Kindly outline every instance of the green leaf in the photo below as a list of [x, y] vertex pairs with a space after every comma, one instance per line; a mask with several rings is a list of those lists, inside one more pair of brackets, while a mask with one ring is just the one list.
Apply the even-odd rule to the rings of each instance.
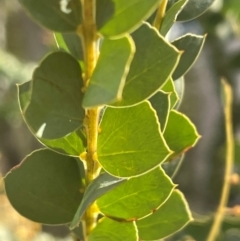
[[85, 236], [84, 238], [85, 234], [84, 226], [83, 222], [80, 222], [78, 227], [77, 227], [70, 231], [75, 234], [75, 237], [76, 235], [79, 239], [80, 240], [84, 240]]
[[28, 106], [31, 99], [31, 81], [28, 81], [22, 84], [17, 85], [18, 93], [18, 100], [21, 113], [22, 115], [23, 113], [23, 112], [27, 107]]
[[55, 39], [57, 43], [58, 48], [70, 53], [78, 60], [84, 61], [83, 60], [83, 52], [81, 40], [78, 34], [76, 33], [54, 33]]
[[96, 22], [97, 28], [98, 30], [102, 28], [107, 22], [111, 17], [113, 17], [115, 10], [115, 4], [114, 0], [97, 0], [96, 3]]
[[152, 107], [156, 110], [156, 114], [157, 114], [161, 129], [162, 132], [164, 132], [165, 126], [169, 115], [170, 109], [170, 99], [171, 93], [166, 93], [162, 91], [158, 91], [156, 94], [149, 99], [150, 102]]
[[167, 175], [173, 179], [177, 173], [182, 163], [184, 158], [184, 154], [182, 154], [182, 155], [170, 161], [166, 162], [162, 164], [162, 167]]
[[97, 204], [100, 210], [104, 215], [118, 219], [128, 220], [129, 221], [138, 219], [152, 213], [152, 211], [158, 208], [168, 197], [171, 193], [174, 187], [174, 185], [169, 177], [165, 174], [163, 170], [158, 167], [152, 171], [140, 176], [130, 179], [110, 192], [102, 196], [97, 200]]
[[164, 135], [164, 137], [170, 149], [174, 151], [173, 157], [174, 156], [176, 156], [187, 151], [189, 149], [193, 147], [196, 143], [200, 137], [196, 129], [196, 128], [189, 119], [188, 117], [187, 117], [183, 114], [174, 110], [171, 110], [165, 130]]
[[160, 33], [164, 36], [166, 35], [172, 26], [175, 22], [178, 15], [182, 10], [188, 1], [189, 0], [180, 0], [176, 2], [169, 8], [164, 17], [160, 28]]
[[75, 32], [82, 21], [82, 11], [81, 4], [79, 0], [43, 0], [39, 1], [31, 0], [18, 0], [23, 6], [30, 14], [30, 15], [42, 25], [47, 28], [53, 31], [60, 32]]
[[79, 34], [73, 32], [67, 33], [59, 33], [55, 32], [54, 35], [57, 46], [59, 50], [63, 50], [69, 53], [78, 60], [82, 70], [84, 71], [85, 67], [84, 62], [84, 55], [83, 51], [82, 42]]
[[[86, 151], [86, 138], [85, 134], [81, 128], [80, 128], [75, 131], [64, 137], [56, 139], [46, 139], [40, 138], [36, 136], [36, 133], [32, 133], [42, 144], [51, 149], [62, 154], [65, 154], [78, 157], [82, 152]], [[18, 87], [18, 92], [20, 109], [22, 114], [23, 114], [23, 110], [26, 108], [30, 101], [31, 95], [31, 82], [29, 81], [17, 86]]]
[[177, 79], [173, 82], [174, 84], [175, 89], [178, 97], [179, 97], [179, 100], [176, 106], [175, 105], [175, 109], [178, 109], [182, 101], [184, 95], [185, 85], [185, 81], [183, 75], [181, 78]]
[[139, 240], [158, 240], [170, 235], [179, 230], [183, 228], [192, 218], [186, 201], [181, 192], [175, 190], [171, 195], [167, 201], [157, 210], [151, 215], [147, 217], [136, 222], [138, 230]]
[[129, 108], [107, 108], [104, 114], [100, 127], [101, 130], [99, 134], [98, 143], [98, 160], [106, 171], [115, 176], [124, 177], [129, 177], [141, 174], [157, 166], [167, 158], [171, 152], [166, 145], [161, 133], [156, 114], [148, 102], [144, 102], [136, 106]]
[[59, 50], [63, 50], [70, 53], [70, 52], [67, 45], [66, 44], [63, 38], [63, 35], [60, 33], [56, 33], [58, 32], [54, 33], [54, 35], [55, 41]]
[[48, 224], [63, 224], [71, 222], [79, 204], [82, 199], [82, 195], [79, 190], [82, 189], [80, 163], [74, 158], [61, 155], [46, 149], [40, 149], [27, 156], [20, 165], [11, 170], [4, 179], [6, 194], [12, 206], [23, 216], [36, 222]]
[[64, 137], [57, 139], [53, 139], [49, 140], [49, 139], [38, 138], [40, 142], [46, 146], [47, 147], [61, 154], [69, 155], [72, 156], [79, 157], [80, 154], [86, 151], [87, 142], [85, 134], [81, 128], [80, 128], [75, 131]]
[[137, 235], [137, 231], [136, 226], [134, 222], [119, 222], [112, 220], [108, 218], [102, 218], [98, 223], [94, 230], [90, 233], [88, 240], [91, 241], [128, 241], [126, 240], [136, 241], [138, 240]]
[[[133, 31], [141, 25], [143, 20], [147, 19], [154, 11], [160, 3], [160, 0], [150, 0], [146, 1], [140, 0], [112, 0], [105, 4], [106, 10], [102, 8], [97, 9], [97, 20], [101, 20], [107, 16], [108, 20], [105, 24], [96, 24], [99, 26], [103, 25], [99, 30], [100, 34], [107, 37], [119, 36]], [[109, 9], [112, 9], [112, 1], [114, 4], [114, 12], [110, 18], [109, 17], [110, 13]]]
[[[202, 14], [213, 4], [214, 0], [189, 0], [188, 2], [182, 11], [178, 16], [177, 21], [188, 21], [197, 17]], [[168, 3], [168, 9], [179, 0], [169, 0]]]
[[200, 53], [202, 48], [205, 41], [206, 35], [202, 36], [188, 34], [184, 36], [183, 36], [176, 40], [171, 43], [177, 48], [182, 51], [184, 51], [182, 55], [181, 56], [179, 63], [174, 73], [173, 74], [173, 78], [174, 80], [179, 78], [185, 74], [191, 67], [195, 62]]
[[120, 99], [122, 95], [122, 91], [129, 68], [131, 62], [135, 51], [134, 44], [130, 37], [123, 37], [123, 38], [112, 40], [108, 39], [104, 39], [102, 44], [99, 58], [97, 64], [91, 77], [90, 82], [83, 99], [83, 107], [88, 108], [111, 103]]
[[170, 77], [170, 80], [169, 78], [161, 88], [161, 90], [167, 93], [171, 93], [170, 98], [170, 107], [171, 109], [174, 108], [179, 100], [178, 94], [177, 94], [173, 80]]
[[171, 45], [162, 37], [160, 35], [155, 28], [152, 28], [148, 23], [144, 23], [139, 29], [132, 34], [133, 39], [135, 43], [136, 48], [136, 52], [132, 62], [130, 68], [123, 91], [123, 95], [122, 100], [117, 102], [115, 105], [120, 106], [127, 106], [134, 105], [148, 98], [158, 91], [159, 89], [164, 83], [171, 75], [177, 65], [180, 55], [176, 48]]
[[67, 135], [76, 130], [83, 125], [83, 120], [85, 115], [85, 111], [81, 106], [83, 95], [81, 91], [83, 86], [82, 73], [78, 62], [69, 54], [62, 52], [55, 52], [46, 57], [37, 69], [35, 70], [31, 84], [31, 100], [30, 102], [23, 111], [25, 119], [29, 127], [36, 136], [45, 139], [56, 139]]
[[78, 225], [79, 221], [82, 217], [88, 207], [99, 197], [108, 192], [119, 185], [123, 183], [127, 179], [120, 179], [110, 175], [107, 173], [101, 173], [97, 178], [93, 180], [87, 188], [85, 192], [81, 203], [74, 217], [70, 226], [70, 230], [74, 228]]

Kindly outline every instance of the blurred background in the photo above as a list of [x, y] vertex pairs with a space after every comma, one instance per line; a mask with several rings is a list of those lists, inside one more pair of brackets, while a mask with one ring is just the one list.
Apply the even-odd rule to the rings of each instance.
[[[179, 187], [184, 193], [193, 211], [202, 217], [201, 221], [184, 230], [171, 240], [190, 240], [205, 241], [204, 232], [208, 232], [211, 221], [211, 213], [215, 211], [218, 205], [223, 181], [223, 175], [225, 164], [225, 135], [221, 88], [221, 78], [225, 77], [232, 86], [234, 94], [233, 113], [233, 121], [236, 151], [235, 162], [232, 179], [232, 187], [228, 206], [233, 207], [229, 213], [229, 218], [223, 228], [220, 241], [240, 241], [240, 157], [240, 14], [240, 0], [216, 0], [215, 4], [203, 15], [195, 20], [184, 23], [176, 23], [169, 36], [173, 39], [188, 32], [196, 34], [208, 34], [207, 40], [200, 56], [194, 66], [185, 77], [185, 94], [179, 109], [193, 121], [202, 137], [196, 147], [188, 152], [179, 173], [175, 178], [175, 183], [179, 183]], [[16, 84], [30, 80], [32, 72], [38, 63], [48, 52], [57, 50], [52, 33], [40, 27], [28, 17], [16, 0], [0, 0], [0, 175], [4, 176], [12, 167], [20, 163], [23, 158], [32, 151], [41, 146], [31, 134], [21, 116], [18, 106]], [[20, 217], [12, 210], [3, 193], [3, 188], [0, 183], [0, 241], [33, 241], [72, 240], [68, 235], [67, 231], [62, 227], [48, 228], [32, 223]]]

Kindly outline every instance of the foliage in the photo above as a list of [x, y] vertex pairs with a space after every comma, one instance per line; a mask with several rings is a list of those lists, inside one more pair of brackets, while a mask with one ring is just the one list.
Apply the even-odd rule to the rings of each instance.
[[[186, 35], [170, 43], [165, 36], [176, 20], [187, 21], [203, 13], [214, 0], [181, 0], [177, 1], [155, 0], [144, 1], [140, 0], [83, 0], [42, 0], [37, 2], [33, 0], [19, 0], [33, 18], [43, 26], [55, 32], [55, 36], [59, 51], [50, 54], [44, 58], [34, 72], [31, 80], [18, 86], [20, 107], [23, 117], [32, 133], [45, 147], [28, 155], [19, 166], [12, 169], [4, 178], [6, 194], [14, 208], [25, 217], [38, 222], [52, 225], [67, 224], [79, 238], [92, 241], [140, 240], [155, 240], [164, 238], [183, 228], [192, 218], [186, 200], [170, 179], [179, 167], [184, 152], [195, 145], [199, 137], [196, 128], [186, 116], [175, 109], [179, 100], [173, 80], [183, 82], [183, 76], [193, 64], [200, 52], [206, 36]], [[153, 24], [148, 23], [153, 19]]]

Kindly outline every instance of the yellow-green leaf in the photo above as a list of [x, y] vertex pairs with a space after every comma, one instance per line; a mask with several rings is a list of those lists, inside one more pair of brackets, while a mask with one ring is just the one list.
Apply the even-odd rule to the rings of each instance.
[[[103, 1], [105, 8], [101, 7], [97, 7], [97, 22], [101, 21], [101, 24], [96, 24], [102, 26], [98, 30], [103, 36], [108, 37], [119, 36], [133, 31], [142, 24], [142, 21], [147, 19], [153, 12], [157, 7], [161, 0], [149, 0], [145, 1], [141, 0], [114, 0], [110, 1], [102, 0], [97, 1]], [[114, 8], [114, 12], [112, 12]], [[106, 18], [107, 15], [107, 20]]]
[[126, 76], [129, 70], [129, 66], [132, 60], [135, 49], [134, 44], [131, 37], [123, 37], [123, 38], [112, 40], [108, 39], [104, 39], [100, 51], [100, 55], [96, 66], [90, 79], [89, 85], [86, 90], [82, 104], [84, 108], [90, 108], [106, 104], [109, 104], [120, 99], [121, 99], [123, 87], [125, 82]]
[[180, 191], [175, 190], [171, 195], [167, 201], [157, 210], [151, 215], [136, 222], [138, 230], [139, 240], [147, 241], [148, 240], [159, 240], [164, 238], [183, 228], [186, 225], [192, 220], [191, 214], [188, 207], [187, 203], [184, 197]]
[[176, 19], [178, 15], [182, 10], [188, 1], [189, 0], [179, 0], [170, 7], [166, 13], [162, 21], [162, 23], [160, 27], [160, 33], [165, 36], [168, 32], [176, 20]]
[[117, 219], [130, 220], [135, 220], [143, 217], [149, 214], [163, 204], [173, 190], [174, 186], [171, 180], [164, 172], [161, 168], [158, 167], [152, 171], [140, 176], [136, 177], [130, 179], [113, 190], [100, 197], [97, 201], [97, 205], [102, 213], [109, 217], [113, 217]]
[[157, 166], [167, 158], [171, 152], [168, 148], [162, 136], [156, 114], [148, 102], [144, 102], [136, 106], [128, 108], [106, 108], [100, 127], [100, 131], [98, 141], [98, 147], [97, 151], [98, 155], [98, 160], [106, 171], [113, 175], [121, 177], [129, 177], [138, 175], [150, 170]]
[[170, 77], [164, 84], [161, 88], [161, 90], [167, 93], [168, 93], [172, 94], [170, 96], [170, 109], [174, 108], [178, 102], [179, 100], [179, 98], [175, 88], [175, 86], [172, 79]]
[[175, 110], [171, 110], [169, 116], [167, 124], [164, 133], [164, 137], [170, 149], [174, 151], [173, 157], [180, 154], [183, 153], [194, 146], [197, 142], [200, 137], [196, 129], [196, 128], [189, 119], [188, 117], [181, 113]]
[[98, 223], [97, 225], [90, 234], [88, 240], [91, 241], [136, 241], [138, 240], [137, 235], [137, 231], [136, 226], [134, 222], [118, 222], [108, 218], [102, 218]]
[[158, 91], [155, 95], [150, 98], [149, 100], [153, 108], [156, 110], [156, 114], [157, 114], [161, 129], [161, 130], [163, 133], [167, 122], [170, 110], [171, 98], [170, 100], [171, 96], [172, 93], [167, 93], [162, 91]]

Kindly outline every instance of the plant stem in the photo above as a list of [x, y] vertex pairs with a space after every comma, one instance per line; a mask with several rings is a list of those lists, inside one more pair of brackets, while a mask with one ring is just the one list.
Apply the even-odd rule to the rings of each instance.
[[165, 14], [168, 1], [169, 0], [162, 0], [156, 14], [155, 21], [154, 19], [153, 26], [155, 27], [159, 30], [160, 28]]
[[97, 37], [96, 34], [95, 13], [95, 1], [97, 0], [84, 0], [83, 3], [83, 23], [82, 28], [83, 46], [84, 54], [85, 70], [84, 83], [85, 87], [87, 87], [89, 82], [89, 80], [95, 67], [97, 55], [96, 52], [96, 41]]
[[[84, 77], [84, 89], [86, 89], [96, 64], [97, 58], [97, 45], [96, 43], [97, 39], [95, 19], [95, 7], [96, 3], [95, 0], [82, 0], [83, 6], [83, 15], [82, 36], [84, 55], [85, 68]], [[98, 107], [93, 109], [86, 109], [85, 124], [87, 139], [86, 169], [86, 186], [98, 175], [99, 166], [98, 162], [96, 158], [97, 142], [98, 131], [99, 111]], [[94, 205], [91, 205], [86, 212], [84, 218], [87, 236], [94, 227], [96, 223], [96, 219], [95, 214], [96, 209]]]
[[221, 197], [218, 209], [216, 213], [214, 221], [208, 237], [206, 241], [212, 241], [216, 240], [220, 230], [222, 221], [223, 221], [225, 208], [227, 205], [231, 183], [230, 184], [230, 179], [233, 167], [234, 145], [234, 141], [232, 123], [232, 90], [229, 84], [224, 80], [222, 80], [223, 90], [224, 90], [225, 102], [224, 108], [225, 116], [226, 139], [226, 165], [225, 169], [224, 182]]
[[[89, 185], [91, 181], [95, 179], [98, 176], [99, 172], [99, 164], [96, 158], [97, 143], [98, 127], [99, 111], [96, 107], [95, 109], [87, 110], [86, 114], [87, 122], [86, 128], [87, 132], [87, 145], [86, 166], [86, 173], [85, 177], [86, 181], [86, 185]], [[84, 218], [86, 230], [86, 235], [88, 236], [92, 229], [95, 227], [96, 223], [96, 218], [97, 209], [96, 207], [93, 203], [86, 211]]]

